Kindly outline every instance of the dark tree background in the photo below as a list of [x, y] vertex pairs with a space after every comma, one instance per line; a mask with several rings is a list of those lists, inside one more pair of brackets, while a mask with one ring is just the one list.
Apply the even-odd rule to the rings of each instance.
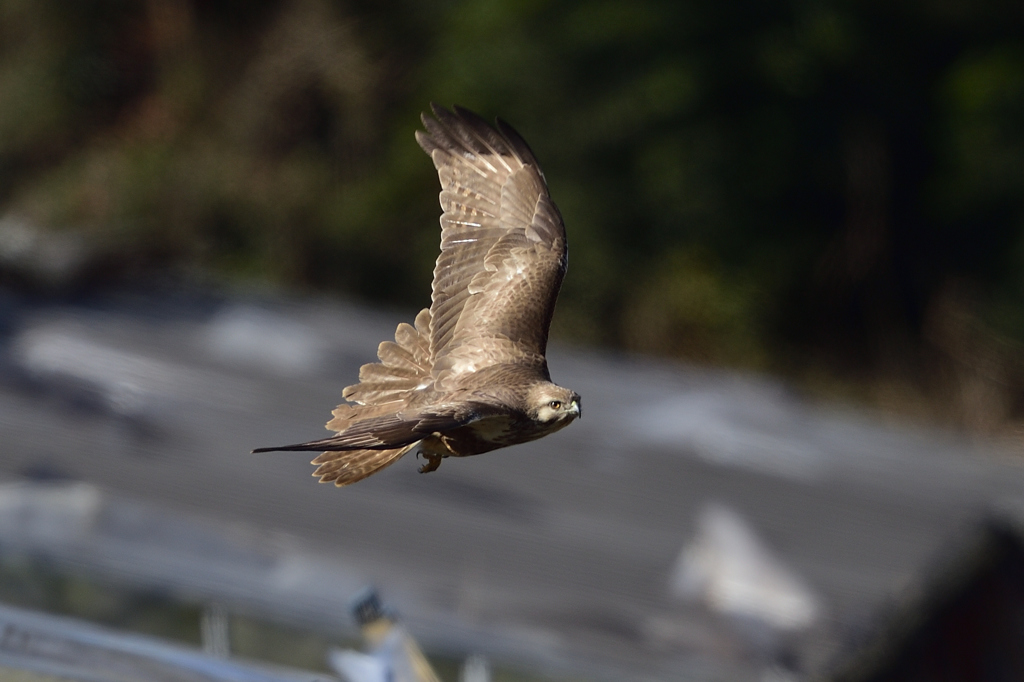
[[823, 0], [689, 2], [652, 0], [380, 2], [309, 0], [0, 0], [0, 254], [6, 286], [75, 290], [167, 271], [213, 270], [241, 280], [267, 279], [296, 288], [336, 290], [374, 301], [423, 305], [437, 244], [436, 178], [412, 136], [427, 102], [456, 103], [510, 121], [528, 138], [543, 163], [570, 232], [571, 266], [554, 326], [561, 339], [727, 365], [782, 371], [804, 384], [992, 431], [1024, 416], [1024, 11], [1019, 2]]

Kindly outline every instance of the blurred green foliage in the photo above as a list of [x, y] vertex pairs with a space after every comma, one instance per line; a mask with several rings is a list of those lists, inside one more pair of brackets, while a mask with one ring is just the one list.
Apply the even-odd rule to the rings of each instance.
[[1024, 336], [1024, 16], [1018, 2], [819, 0], [688, 2], [653, 0], [448, 0], [444, 2], [289, 0], [81, 0], [0, 0], [0, 202], [4, 211], [51, 230], [85, 232], [105, 257], [89, 276], [100, 279], [186, 263], [299, 287], [340, 290], [372, 300], [424, 305], [437, 242], [436, 178], [411, 136], [428, 102], [455, 103], [513, 122], [537, 152], [568, 225], [572, 259], [555, 322], [555, 335], [572, 340], [732, 365], [906, 383], [925, 393], [943, 392], [965, 422], [964, 385], [981, 386], [998, 421], [1021, 411], [1020, 345]]

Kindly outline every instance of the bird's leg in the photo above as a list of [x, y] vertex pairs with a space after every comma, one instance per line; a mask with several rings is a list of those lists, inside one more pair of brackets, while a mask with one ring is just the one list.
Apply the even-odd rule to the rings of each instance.
[[420, 467], [419, 472], [422, 473], [426, 473], [434, 471], [438, 469], [442, 459], [442, 455], [430, 452], [424, 452], [421, 453], [427, 461], [427, 462]]
[[442, 440], [439, 439], [440, 434], [433, 434], [433, 436], [422, 441], [418, 453], [422, 455], [427, 461], [419, 469], [420, 473], [426, 473], [434, 471], [438, 469], [442, 459], [450, 454]]

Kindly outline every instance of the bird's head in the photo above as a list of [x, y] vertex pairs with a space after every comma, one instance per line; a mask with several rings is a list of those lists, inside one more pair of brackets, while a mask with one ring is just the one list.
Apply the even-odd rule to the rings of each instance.
[[560, 427], [567, 425], [574, 419], [581, 416], [581, 397], [575, 392], [549, 382], [539, 382], [532, 387], [529, 393], [528, 402], [532, 417], [537, 421], [546, 424], [556, 424]]

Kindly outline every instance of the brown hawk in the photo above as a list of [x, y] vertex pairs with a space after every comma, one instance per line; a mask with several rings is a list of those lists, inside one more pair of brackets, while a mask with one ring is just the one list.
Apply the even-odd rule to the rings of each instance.
[[311, 463], [318, 465], [314, 475], [340, 486], [356, 482], [385, 467], [416, 447], [427, 460], [420, 472], [436, 471], [442, 458], [470, 456], [539, 438], [563, 428], [580, 416], [581, 396], [551, 382], [544, 353], [556, 299], [567, 265], [566, 231], [560, 214], [549, 195], [544, 175], [528, 145], [509, 125], [498, 119], [496, 129], [472, 112], [455, 106], [454, 113], [432, 104], [433, 117], [421, 116], [427, 132], [417, 131], [416, 140], [434, 161], [441, 182], [441, 250], [433, 274], [431, 306], [418, 314], [413, 325], [399, 324], [393, 342], [385, 341], [377, 348], [380, 362], [362, 366], [358, 383], [343, 390], [346, 403], [337, 407], [326, 427], [337, 435], [303, 444], [258, 449], [253, 451], [322, 451]]

